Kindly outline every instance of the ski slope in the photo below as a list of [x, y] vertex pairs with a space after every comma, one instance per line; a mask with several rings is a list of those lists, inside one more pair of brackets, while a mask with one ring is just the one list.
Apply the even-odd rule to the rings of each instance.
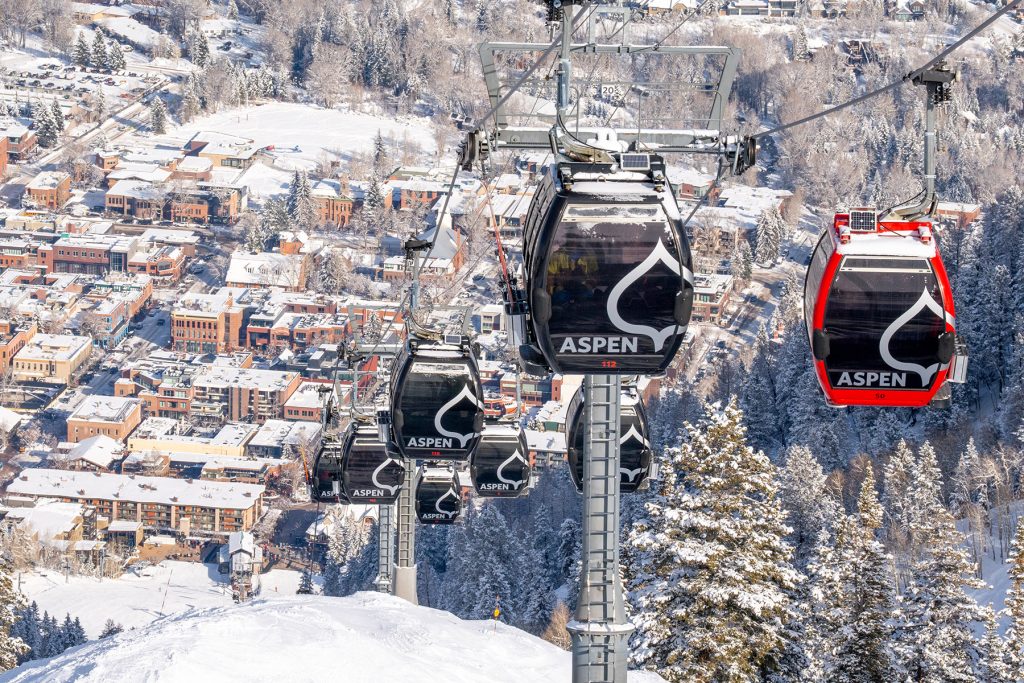
[[[80, 618], [88, 638], [95, 639], [101, 633], [107, 619], [112, 619], [127, 629], [143, 627], [158, 619], [192, 610], [232, 605], [233, 601], [226, 576], [218, 574], [216, 566], [176, 561], [166, 561], [137, 572], [130, 572], [119, 578], [100, 580], [92, 577], [76, 576], [65, 577], [61, 572], [44, 570], [23, 574], [14, 581], [28, 601], [35, 600], [41, 608], [61, 620], [66, 612]], [[273, 570], [260, 576], [264, 596], [294, 595], [299, 585], [300, 573], [288, 570]]]
[[[464, 621], [446, 612], [412, 605], [390, 595], [362, 593], [346, 598], [307, 596], [261, 598], [247, 604], [195, 610], [158, 620], [151, 625], [72, 649], [55, 658], [31, 663], [0, 676], [0, 683], [108, 683], [112, 681], [139, 681], [168, 683], [210, 681], [258, 683], [341, 681], [348, 683], [542, 683], [570, 682], [570, 653], [512, 627], [487, 621]], [[656, 683], [664, 679], [647, 672], [631, 673], [630, 683]]]

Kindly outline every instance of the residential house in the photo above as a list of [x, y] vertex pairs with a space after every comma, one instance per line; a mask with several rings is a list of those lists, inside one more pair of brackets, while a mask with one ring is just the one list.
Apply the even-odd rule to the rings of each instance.
[[7, 139], [7, 157], [10, 162], [21, 162], [26, 160], [38, 142], [36, 134], [26, 125], [15, 119], [3, 116], [0, 120], [0, 135]]

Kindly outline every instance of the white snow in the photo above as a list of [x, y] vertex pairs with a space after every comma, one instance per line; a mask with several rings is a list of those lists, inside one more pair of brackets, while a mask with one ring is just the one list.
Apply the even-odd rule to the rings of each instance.
[[[570, 654], [534, 636], [500, 623], [461, 620], [449, 613], [412, 605], [390, 595], [361, 593], [351, 597], [293, 596], [285, 598], [261, 598], [246, 604], [193, 610], [159, 621], [147, 627], [75, 648], [56, 658], [27, 665], [0, 676], [0, 683], [39, 683], [133, 681], [194, 683], [198, 681], [301, 682], [329, 679], [355, 683], [403, 682], [488, 683], [545, 683], [570, 680]], [[649, 672], [632, 672], [630, 683], [655, 683], [663, 679]]]
[[198, 118], [174, 131], [175, 137], [189, 137], [201, 131], [228, 131], [232, 134], [252, 139], [258, 147], [273, 146], [274, 167], [286, 170], [314, 168], [323, 153], [347, 158], [352, 152], [370, 152], [377, 130], [393, 146], [400, 148], [410, 142], [416, 143], [427, 153], [433, 153], [436, 147], [433, 136], [433, 126], [429, 119], [421, 117], [388, 118], [338, 109], [328, 109], [308, 104], [274, 102], [257, 106], [223, 111], [209, 116]]

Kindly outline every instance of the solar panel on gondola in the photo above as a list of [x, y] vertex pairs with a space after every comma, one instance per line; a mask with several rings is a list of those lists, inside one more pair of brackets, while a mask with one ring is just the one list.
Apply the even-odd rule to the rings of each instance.
[[453, 524], [461, 513], [462, 501], [456, 473], [451, 469], [423, 468], [416, 484], [415, 495], [415, 511], [420, 524]]
[[[624, 493], [635, 492], [646, 480], [650, 472], [652, 453], [649, 437], [647, 420], [642, 401], [634, 391], [628, 390], [622, 392], [620, 415], [619, 439], [620, 447], [620, 490]], [[583, 391], [579, 390], [570, 403], [567, 413], [567, 449], [570, 475], [578, 491], [582, 491], [583, 473], [583, 458], [585, 442]]]
[[[664, 161], [656, 155], [615, 155], [615, 163], [563, 161], [549, 167], [531, 203], [525, 223], [523, 250], [526, 286], [507, 303], [521, 364], [530, 374], [599, 372], [604, 373], [654, 374], [663, 371], [672, 360], [685, 333], [693, 305], [694, 283], [690, 250], [672, 189], [665, 175]], [[641, 168], [640, 157], [646, 157], [646, 168]]]
[[391, 504], [397, 499], [405, 478], [405, 468], [397, 453], [389, 452], [387, 444], [380, 441], [377, 429], [371, 425], [353, 422], [346, 431], [342, 455], [342, 494], [350, 503], [365, 504]]
[[310, 484], [311, 496], [314, 501], [325, 503], [347, 503], [342, 486], [342, 466], [344, 447], [342, 443], [333, 438], [329, 437], [324, 439], [314, 460], [312, 478]]
[[462, 338], [455, 344], [413, 337], [396, 361], [392, 385], [392, 430], [395, 443], [402, 455], [411, 459], [436, 460], [467, 460], [477, 445], [483, 425], [483, 395], [476, 363], [468, 339]]
[[529, 459], [529, 453], [525, 433], [519, 425], [490, 424], [486, 426], [479, 444], [470, 461], [470, 472], [475, 491], [480, 497], [516, 497], [525, 492], [529, 486], [532, 470]]
[[870, 230], [865, 222], [874, 211], [858, 210], [854, 216], [836, 213], [832, 227], [820, 238], [808, 268], [804, 291], [806, 324], [819, 383], [830, 404], [905, 407], [920, 407], [943, 395], [944, 382], [961, 378], [966, 370], [966, 356], [957, 353], [954, 300], [930, 221], [876, 220]]

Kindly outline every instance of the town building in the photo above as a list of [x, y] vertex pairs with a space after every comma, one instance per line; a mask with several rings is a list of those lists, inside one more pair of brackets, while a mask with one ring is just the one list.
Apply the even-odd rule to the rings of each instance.
[[248, 290], [243, 288], [222, 287], [216, 293], [210, 294], [189, 293], [172, 309], [171, 320], [172, 345], [175, 350], [196, 353], [226, 353], [246, 346], [245, 331], [248, 319], [252, 311], [251, 296]]
[[102, 435], [123, 443], [142, 421], [142, 401], [137, 399], [112, 396], [90, 395], [80, 404], [75, 409], [67, 419], [67, 442], [78, 443], [93, 436]]
[[148, 417], [128, 439], [128, 450], [133, 453], [147, 453], [175, 455], [194, 455], [203, 459], [222, 458], [241, 458], [245, 456], [247, 445], [259, 430], [259, 425], [244, 423], [229, 423], [220, 427], [217, 432], [209, 436], [204, 436], [194, 432], [190, 427], [183, 427], [178, 420], [170, 418]]
[[181, 533], [185, 535], [224, 536], [235, 531], [250, 530], [262, 515], [265, 486], [253, 484], [72, 471], [41, 468], [24, 469], [9, 485], [8, 494], [39, 499], [49, 499], [80, 504], [95, 509], [97, 515], [116, 521], [123, 520], [141, 523], [148, 531]]
[[94, 275], [105, 275], [110, 271], [127, 272], [129, 262], [139, 248], [139, 238], [121, 235], [69, 235], [58, 239], [53, 245], [44, 245], [39, 248], [39, 264], [49, 273], [76, 273]]
[[38, 381], [70, 384], [74, 375], [90, 358], [93, 347], [91, 337], [72, 335], [60, 335], [37, 333], [14, 355], [13, 368], [13, 376], [16, 381]]
[[0, 136], [6, 138], [7, 144], [7, 161], [16, 163], [24, 161], [37, 145], [38, 141], [36, 134], [27, 126], [15, 119], [3, 116], [0, 120]]
[[693, 308], [691, 320], [695, 322], [707, 322], [720, 325], [724, 319], [724, 315], [733, 286], [733, 280], [732, 275], [695, 273], [695, 291]]
[[354, 201], [340, 181], [324, 179], [317, 182], [312, 188], [312, 197], [317, 206], [320, 224], [344, 226], [350, 221], [354, 205]]
[[276, 252], [265, 252], [254, 254], [243, 252], [234, 252], [231, 256], [225, 280], [228, 287], [254, 288], [259, 289], [273, 287], [280, 287], [290, 291], [305, 290], [308, 263], [308, 257], [300, 254], [287, 254]]
[[56, 211], [65, 205], [71, 197], [71, 177], [67, 172], [51, 171], [38, 173], [28, 184], [22, 201], [24, 205], [28, 205], [34, 208], [45, 209]]
[[319, 447], [322, 437], [322, 428], [320, 424], [309, 421], [292, 421], [277, 419], [269, 419], [262, 425], [247, 445], [247, 454], [251, 457], [293, 459], [299, 456], [311, 462]]
[[191, 405], [193, 415], [211, 420], [228, 421], [250, 420], [261, 424], [269, 419], [283, 417], [285, 403], [299, 386], [300, 378], [299, 373], [217, 366], [206, 366], [193, 377], [193, 397]]
[[32, 338], [38, 330], [36, 323], [31, 321], [26, 321], [3, 319], [0, 323], [0, 377], [4, 376], [11, 365], [14, 357]]

